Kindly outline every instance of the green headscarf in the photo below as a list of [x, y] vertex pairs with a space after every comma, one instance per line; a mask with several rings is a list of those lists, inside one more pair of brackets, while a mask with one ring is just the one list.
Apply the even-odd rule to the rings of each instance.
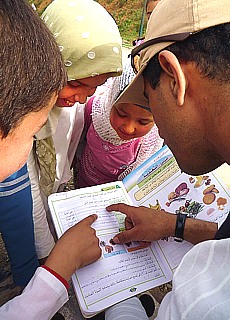
[[54, 0], [43, 13], [42, 18], [55, 37], [63, 57], [68, 76], [68, 80], [75, 80], [102, 74], [111, 72], [111, 76], [116, 76], [121, 74], [122, 70], [122, 40], [117, 26], [111, 15], [98, 3], [92, 0]]
[[[119, 76], [122, 72], [122, 42], [118, 28], [114, 20], [108, 12], [99, 4], [92, 0], [54, 0], [46, 9], [43, 14], [42, 18], [56, 39], [60, 49], [67, 70], [68, 80], [74, 80], [86, 78], [111, 72], [111, 76]], [[48, 120], [41, 130], [36, 135], [37, 140], [35, 150], [40, 168], [40, 186], [44, 193], [48, 196], [52, 191], [56, 175], [56, 161], [55, 150], [52, 136], [56, 130], [59, 117], [62, 109], [55, 106], [49, 114]]]

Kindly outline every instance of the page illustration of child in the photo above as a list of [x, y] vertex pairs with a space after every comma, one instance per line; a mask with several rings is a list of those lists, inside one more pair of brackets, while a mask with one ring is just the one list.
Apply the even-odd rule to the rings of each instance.
[[131, 67], [130, 58], [127, 59], [122, 76], [111, 78], [88, 100], [85, 106], [85, 126], [82, 138], [77, 150], [73, 166], [74, 176], [74, 184], [76, 188], [91, 186], [114, 181], [121, 180], [163, 146], [163, 141], [160, 137], [152, 115], [148, 108], [128, 103], [114, 104], [119, 95], [132, 80], [135, 75]]

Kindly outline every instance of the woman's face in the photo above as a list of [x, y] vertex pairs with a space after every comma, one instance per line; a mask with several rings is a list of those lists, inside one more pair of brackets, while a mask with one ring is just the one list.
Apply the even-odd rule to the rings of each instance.
[[68, 81], [67, 85], [62, 89], [58, 96], [57, 100], [56, 105], [60, 107], [69, 107], [73, 106], [76, 102], [85, 103], [87, 98], [88, 97], [92, 96], [96, 90], [97, 86], [99, 86], [103, 84], [111, 75], [110, 73], [106, 73], [106, 74], [99, 75], [78, 80], [76, 80]]
[[154, 124], [152, 113], [136, 105], [126, 103], [122, 103], [112, 107], [110, 117], [110, 121], [111, 125], [118, 135], [122, 140], [129, 140], [135, 138], [141, 137], [145, 135], [150, 131]]

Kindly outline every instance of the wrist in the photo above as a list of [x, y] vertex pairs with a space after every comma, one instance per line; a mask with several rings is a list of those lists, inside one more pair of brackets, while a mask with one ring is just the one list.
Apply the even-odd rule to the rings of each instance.
[[165, 237], [173, 237], [175, 234], [175, 228], [177, 216], [174, 214], [166, 212], [167, 216], [165, 222]]
[[45, 265], [41, 265], [41, 267], [45, 269], [57, 278], [66, 288], [68, 290], [70, 286], [67, 280], [65, 279], [59, 274], [54, 270], [51, 268]]
[[174, 241], [178, 242], [182, 242], [184, 239], [184, 232], [186, 220], [188, 218], [187, 214], [182, 212], [178, 212], [176, 216], [177, 216], [176, 221], [174, 237]]
[[68, 282], [73, 274], [76, 270], [76, 264], [72, 263], [72, 259], [68, 259], [68, 254], [63, 260], [63, 252], [62, 255], [58, 254], [60, 252], [55, 251], [56, 247], [51, 253], [47, 259], [44, 265], [53, 270]]

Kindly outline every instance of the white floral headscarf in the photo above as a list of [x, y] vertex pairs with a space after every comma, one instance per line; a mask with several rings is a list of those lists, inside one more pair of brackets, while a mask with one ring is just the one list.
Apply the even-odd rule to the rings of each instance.
[[96, 131], [101, 138], [105, 141], [107, 141], [115, 145], [119, 145], [127, 142], [126, 140], [122, 140], [115, 131], [112, 127], [110, 123], [110, 115], [112, 107], [115, 101], [119, 95], [130, 82], [131, 82], [135, 75], [131, 66], [130, 59], [127, 59], [126, 63], [125, 63], [123, 72], [121, 76], [113, 78], [108, 79], [104, 86], [99, 90], [101, 91], [100, 95], [96, 95], [93, 101], [92, 108], [92, 120]]
[[[124, 68], [123, 73], [120, 77], [112, 78], [108, 79], [104, 86], [97, 91], [100, 93], [95, 95], [92, 105], [92, 119], [94, 127], [97, 133], [103, 140], [111, 143], [118, 146], [122, 144], [129, 143], [127, 140], [123, 140], [119, 137], [117, 133], [113, 128], [110, 123], [110, 115], [112, 107], [114, 103], [118, 97], [128, 84], [131, 82], [135, 75], [131, 66], [131, 61], [129, 57], [126, 62]], [[153, 154], [161, 148], [163, 144], [163, 140], [159, 136], [157, 127], [154, 125], [150, 132], [141, 138], [141, 145], [137, 157], [136, 161], [129, 166], [127, 168], [118, 178], [121, 180], [135, 168], [141, 164]], [[133, 140], [140, 139], [138, 138], [134, 138]]]

